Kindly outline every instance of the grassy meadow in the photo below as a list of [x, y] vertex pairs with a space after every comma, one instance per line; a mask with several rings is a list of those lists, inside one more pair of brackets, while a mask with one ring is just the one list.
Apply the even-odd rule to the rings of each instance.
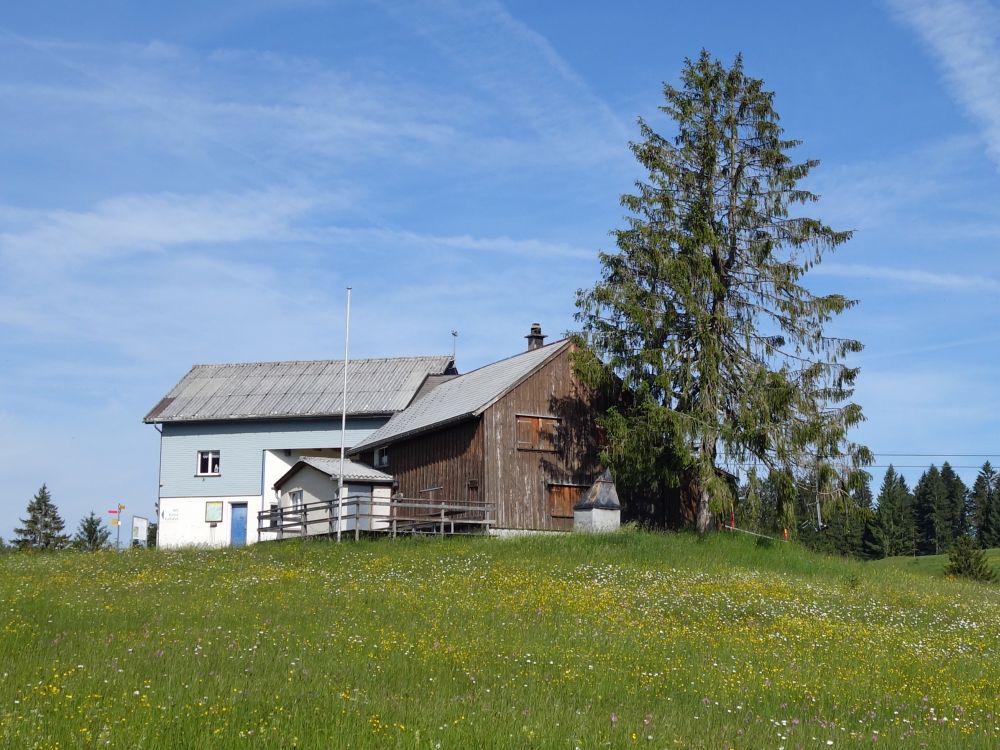
[[343, 544], [283, 542], [240, 549], [0, 556], [0, 747], [21, 748], [480, 748], [656, 748], [997, 747], [1000, 743], [1000, 588], [947, 580], [893, 568], [817, 556], [792, 545], [757, 546], [751, 538], [623, 533], [604, 537], [406, 540]]
[[[915, 556], [899, 556], [873, 562], [873, 565], [880, 566], [897, 571], [903, 571], [916, 574], [934, 576], [944, 578], [944, 571], [949, 561], [949, 557], [946, 553], [939, 555]], [[1000, 549], [990, 549], [984, 551], [988, 562], [1000, 580]]]

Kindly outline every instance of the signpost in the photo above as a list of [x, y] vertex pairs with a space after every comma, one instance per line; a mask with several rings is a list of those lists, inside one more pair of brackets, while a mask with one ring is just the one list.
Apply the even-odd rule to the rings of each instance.
[[117, 530], [116, 537], [116, 549], [120, 549], [120, 540], [121, 520], [122, 512], [126, 506], [120, 502], [116, 509], [109, 509], [108, 512], [110, 515], [114, 516], [110, 522], [111, 526], [115, 526]]

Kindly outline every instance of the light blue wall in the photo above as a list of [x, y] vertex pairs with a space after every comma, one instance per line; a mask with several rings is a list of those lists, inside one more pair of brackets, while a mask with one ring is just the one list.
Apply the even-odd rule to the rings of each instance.
[[[214, 422], [210, 423], [166, 423], [162, 425], [159, 497], [203, 497], [261, 495], [263, 480], [263, 451], [284, 449], [340, 448], [340, 418], [327, 420]], [[352, 419], [348, 418], [345, 443], [349, 447], [358, 443], [388, 420], [384, 418]], [[195, 477], [198, 450], [221, 450], [221, 477]]]

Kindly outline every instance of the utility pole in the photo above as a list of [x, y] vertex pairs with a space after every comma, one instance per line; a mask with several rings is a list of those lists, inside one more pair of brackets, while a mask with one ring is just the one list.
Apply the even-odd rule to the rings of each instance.
[[336, 537], [338, 544], [341, 540], [341, 532], [343, 504], [344, 472], [346, 429], [349, 345], [350, 311], [352, 287], [347, 287], [347, 297], [345, 321], [345, 349], [343, 369], [342, 415], [341, 426], [340, 465], [338, 480], [337, 526]]

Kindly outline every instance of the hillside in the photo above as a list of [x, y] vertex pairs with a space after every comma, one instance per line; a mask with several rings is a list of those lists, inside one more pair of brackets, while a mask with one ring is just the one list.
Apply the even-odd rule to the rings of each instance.
[[793, 545], [758, 546], [746, 538], [624, 533], [606, 538], [460, 539], [349, 544], [303, 543], [266, 544], [237, 550], [0, 556], [0, 747], [362, 748], [823, 747], [831, 746], [996, 747], [999, 742], [1000, 588], [944, 580], [811, 554]]
[[[904, 571], [921, 575], [928, 575], [943, 578], [945, 568], [948, 564], [949, 559], [947, 553], [942, 555], [912, 556], [903, 556], [887, 558], [882, 560], [874, 561], [873, 565], [879, 566], [899, 571]], [[990, 549], [984, 551], [988, 561], [1000, 579], [1000, 549]]]

